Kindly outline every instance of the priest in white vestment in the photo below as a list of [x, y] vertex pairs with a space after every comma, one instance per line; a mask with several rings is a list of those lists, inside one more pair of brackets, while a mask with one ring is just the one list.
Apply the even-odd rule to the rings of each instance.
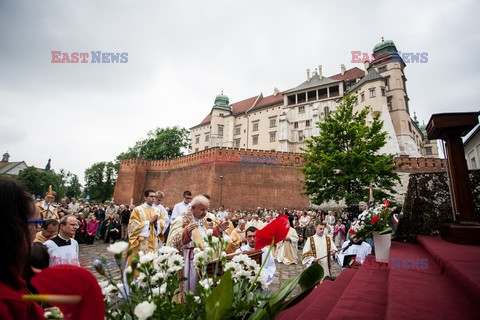
[[253, 219], [248, 223], [247, 227], [252, 226], [259, 230], [263, 228], [264, 224], [259, 218], [258, 214], [253, 214]]
[[[269, 247], [267, 246], [262, 249], [262, 262], [266, 260], [265, 264], [263, 268], [267, 275], [267, 280], [266, 282], [268, 286], [273, 282], [274, 276], [276, 271], [276, 267], [275, 262], [271, 253], [267, 256], [268, 251]], [[246, 231], [247, 244], [240, 247], [236, 252], [243, 252], [255, 250], [255, 233], [257, 230], [254, 226], [249, 226]]]
[[318, 223], [316, 226], [316, 234], [306, 239], [303, 251], [302, 259], [302, 263], [308, 267], [313, 263], [319, 263], [324, 270], [324, 277], [331, 275], [329, 266], [331, 262], [329, 259], [332, 259], [334, 254], [336, 253], [337, 249], [332, 239], [328, 235], [324, 234], [325, 228], [325, 223]]
[[342, 247], [338, 255], [340, 266], [344, 267], [343, 266], [345, 256], [355, 255], [355, 262], [358, 263], [363, 264], [363, 263], [368, 255], [371, 254], [372, 248], [367, 242], [363, 241], [363, 239], [359, 239], [353, 236], [352, 240], [345, 242]]
[[298, 244], [299, 236], [294, 228], [290, 227], [290, 229], [284, 241], [277, 244], [277, 261], [284, 264], [288, 265], [293, 264], [297, 264], [298, 256]]
[[184, 275], [187, 279], [185, 282], [185, 286], [184, 290], [195, 292], [196, 290], [198, 276], [194, 266], [194, 256], [193, 251], [196, 246], [204, 251], [204, 240], [207, 236], [207, 219], [211, 220], [219, 225], [213, 227], [213, 236], [217, 237], [222, 236], [222, 232], [228, 228], [229, 224], [225, 221], [218, 224], [218, 221], [213, 213], [206, 213], [210, 204], [206, 197], [199, 195], [193, 199], [187, 211], [176, 218], [172, 223], [170, 233], [166, 245], [177, 249], [181, 255], [183, 253], [185, 263], [184, 268]]

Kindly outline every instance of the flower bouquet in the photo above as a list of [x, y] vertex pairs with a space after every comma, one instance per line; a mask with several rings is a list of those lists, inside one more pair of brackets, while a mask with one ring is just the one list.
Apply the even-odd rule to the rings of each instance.
[[[208, 232], [204, 242], [204, 250], [194, 248], [194, 263], [198, 276], [198, 283], [195, 292], [183, 290], [184, 282], [183, 271], [184, 263], [183, 258], [176, 249], [165, 246], [159, 250], [159, 254], [141, 252], [133, 259], [128, 267], [124, 268], [123, 259], [132, 254], [127, 243], [121, 242], [109, 246], [108, 250], [113, 253], [118, 267], [126, 275], [117, 281], [108, 271], [101, 268], [101, 262], [97, 266], [97, 271], [106, 276], [108, 280], [100, 283], [104, 297], [107, 318], [112, 319], [239, 319], [273, 319], [282, 309], [294, 305], [302, 299], [319, 283], [323, 276], [323, 270], [320, 265], [314, 264], [298, 276], [283, 283], [277, 292], [271, 293], [266, 286], [267, 277], [263, 269], [265, 261], [260, 265], [245, 254], [235, 255], [229, 262], [224, 251], [231, 239], [227, 236], [219, 239]], [[259, 249], [266, 244], [270, 244], [267, 256], [274, 244], [284, 239], [289, 230], [288, 221], [285, 217], [279, 217], [262, 230], [257, 231], [256, 240]], [[302, 291], [297, 297], [286, 299], [298, 284]], [[215, 265], [214, 272], [207, 272], [207, 265], [213, 261]]]
[[377, 207], [372, 209], [368, 209], [368, 212], [359, 216], [359, 225], [357, 229], [350, 229], [349, 233], [355, 237], [360, 238], [369, 238], [373, 237], [373, 233], [376, 232], [380, 235], [388, 234], [393, 233], [393, 229], [388, 225], [391, 220], [393, 212], [389, 207], [390, 203], [388, 198], [381, 207]]

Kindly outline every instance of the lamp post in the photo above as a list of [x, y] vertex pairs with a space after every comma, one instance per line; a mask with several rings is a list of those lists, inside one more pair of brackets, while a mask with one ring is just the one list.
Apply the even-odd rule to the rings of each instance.
[[223, 176], [220, 176], [220, 205], [224, 204], [222, 203], [223, 187]]

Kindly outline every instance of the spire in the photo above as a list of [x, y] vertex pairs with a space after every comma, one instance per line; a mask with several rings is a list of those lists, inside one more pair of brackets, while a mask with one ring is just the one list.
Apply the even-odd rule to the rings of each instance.
[[46, 166], [45, 165], [45, 170], [48, 171], [52, 170], [51, 169], [51, 161], [50, 157]]
[[419, 126], [419, 122], [416, 114], [416, 111], [414, 111], [414, 118], [413, 116], [414, 122], [415, 122], [417, 126]]
[[9, 162], [9, 158], [10, 156], [8, 152], [8, 151], [4, 154], [3, 155], [2, 162]]

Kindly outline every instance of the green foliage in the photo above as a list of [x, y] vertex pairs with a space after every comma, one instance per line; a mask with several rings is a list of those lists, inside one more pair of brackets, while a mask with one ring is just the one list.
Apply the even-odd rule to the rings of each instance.
[[224, 317], [231, 308], [233, 303], [233, 299], [234, 295], [232, 273], [230, 268], [222, 277], [219, 285], [212, 290], [211, 294], [207, 297], [205, 309], [206, 313], [206, 319], [219, 320], [223, 319]]
[[48, 186], [52, 185], [52, 189], [57, 193], [56, 201], [59, 201], [62, 196], [77, 197], [81, 194], [81, 187], [77, 175], [63, 169], [60, 169], [58, 174], [53, 171], [48, 171], [40, 170], [34, 167], [29, 167], [22, 170], [18, 175], [17, 179], [24, 183], [30, 193], [43, 197], [48, 190]]
[[319, 204], [332, 200], [338, 202], [343, 199], [348, 203], [355, 203], [362, 200], [367, 200], [369, 186], [373, 186], [375, 199], [391, 197], [391, 193], [395, 193], [394, 186], [396, 181], [401, 181], [395, 171], [395, 166], [392, 155], [380, 155], [375, 153], [386, 144], [387, 133], [382, 131], [383, 121], [379, 120], [380, 114], [376, 114], [370, 124], [367, 120], [372, 108], [367, 107], [358, 112], [354, 112], [354, 108], [356, 97], [347, 95], [339, 106], [335, 114], [327, 116], [324, 122], [317, 123], [320, 133], [319, 135], [306, 140], [305, 157], [306, 164], [302, 171], [305, 176], [304, 193], [310, 196], [314, 204]]
[[154, 131], [148, 132], [148, 138], [137, 141], [133, 147], [129, 147], [127, 151], [117, 156], [117, 160], [132, 158], [140, 158], [148, 160], [168, 160], [177, 158], [183, 155], [182, 148], [188, 148], [190, 142], [188, 129], [177, 127], [158, 128]]
[[113, 194], [115, 184], [116, 180], [116, 172], [115, 165], [111, 162], [99, 162], [94, 164], [85, 170], [85, 186], [84, 195], [90, 195], [91, 200], [95, 200], [101, 202], [106, 200], [110, 200]]
[[[324, 274], [323, 268], [318, 264], [313, 264], [305, 270], [299, 275], [283, 283], [279, 289], [274, 293], [271, 296], [267, 301], [263, 303], [261, 308], [259, 308], [250, 316], [249, 320], [273, 319], [283, 310], [294, 305], [299, 302], [308, 295], [323, 278]], [[290, 293], [296, 288], [297, 284], [300, 285], [301, 293], [289, 300], [286, 300]]]

